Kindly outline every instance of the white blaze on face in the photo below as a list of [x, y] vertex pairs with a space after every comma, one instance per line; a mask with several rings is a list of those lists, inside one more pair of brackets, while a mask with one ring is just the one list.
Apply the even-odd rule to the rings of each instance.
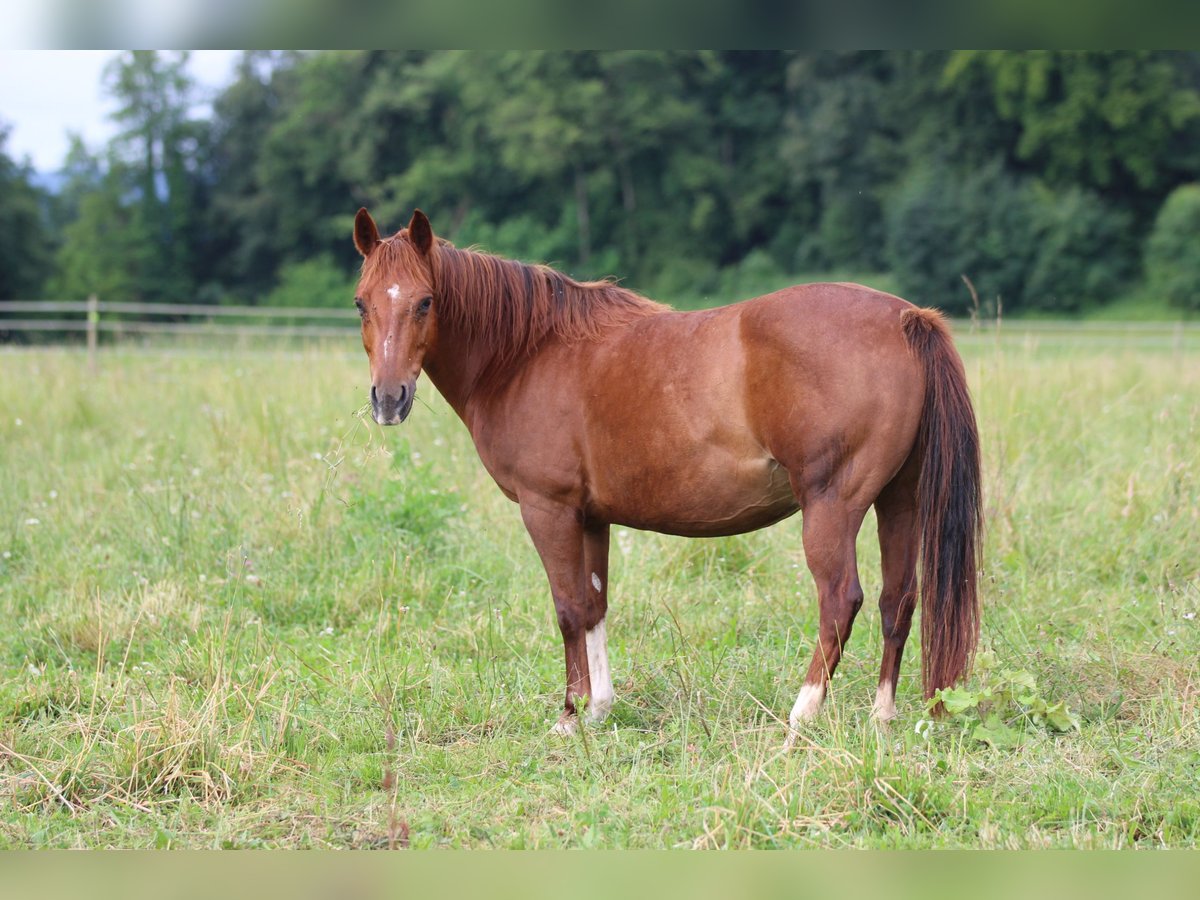
[[592, 694], [588, 702], [587, 713], [590, 720], [594, 722], [602, 721], [608, 714], [613, 704], [614, 694], [609, 667], [607, 650], [606, 621], [603, 617], [596, 626], [586, 632], [585, 637], [591, 688]]
[[394, 284], [385, 291], [393, 301], [397, 300], [400, 294], [400, 287], [398, 284]]

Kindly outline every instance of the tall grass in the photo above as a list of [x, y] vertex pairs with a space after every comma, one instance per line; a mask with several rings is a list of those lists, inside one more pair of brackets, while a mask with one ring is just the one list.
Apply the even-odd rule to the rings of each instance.
[[[544, 578], [515, 509], [489, 482], [460, 423], [426, 383], [409, 424], [385, 432], [361, 417], [367, 369], [358, 354], [331, 350], [243, 353], [105, 352], [94, 375], [75, 350], [0, 353], [0, 846], [1001, 847], [1196, 846], [1200, 822], [1195, 780], [1200, 760], [1200, 455], [1200, 351], [1186, 343], [1168, 349], [981, 334], [962, 338], [984, 438], [987, 516], [983, 640], [1002, 664], [1032, 671], [1044, 696], [1068, 701], [1082, 727], [1061, 736], [1030, 727], [1015, 749], [990, 749], [954, 720], [925, 729], [914, 638], [898, 693], [899, 720], [882, 732], [867, 719], [879, 662], [878, 614], [868, 600], [832, 689], [830, 706], [790, 754], [781, 753], [784, 723], [814, 641], [818, 615], [795, 520], [743, 537], [694, 542], [615, 528], [610, 641], [618, 701], [610, 721], [571, 740], [547, 735], [562, 698], [561, 648]], [[869, 520], [858, 543], [866, 595], [879, 593], [878, 550]]]

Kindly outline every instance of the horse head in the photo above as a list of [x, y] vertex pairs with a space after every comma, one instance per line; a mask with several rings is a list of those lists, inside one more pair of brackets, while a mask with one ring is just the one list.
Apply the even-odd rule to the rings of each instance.
[[437, 337], [437, 313], [434, 302], [431, 256], [436, 242], [428, 218], [416, 209], [407, 228], [388, 239], [382, 239], [371, 215], [363, 208], [355, 216], [354, 243], [365, 259], [354, 301], [362, 318], [362, 341], [369, 359], [372, 384], [370, 394], [373, 417], [380, 425], [395, 425], [404, 421], [411, 410], [422, 363]]

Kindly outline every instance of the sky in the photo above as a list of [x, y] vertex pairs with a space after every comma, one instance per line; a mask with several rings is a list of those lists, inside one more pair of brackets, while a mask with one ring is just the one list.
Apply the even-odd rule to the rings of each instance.
[[[115, 133], [115, 125], [107, 118], [116, 105], [102, 90], [101, 74], [106, 64], [118, 51], [0, 50], [0, 121], [11, 128], [7, 146], [8, 154], [19, 161], [27, 156], [39, 172], [53, 172], [61, 166], [69, 146], [68, 131], [80, 133], [90, 148], [97, 149]], [[202, 91], [211, 95], [232, 81], [234, 68], [240, 51], [202, 50], [190, 53], [189, 69]]]

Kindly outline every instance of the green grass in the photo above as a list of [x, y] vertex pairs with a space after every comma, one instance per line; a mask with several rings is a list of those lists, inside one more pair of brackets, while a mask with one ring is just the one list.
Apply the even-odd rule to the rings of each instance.
[[1191, 321], [1196, 319], [1194, 314], [1189, 315], [1186, 311], [1170, 304], [1163, 296], [1153, 293], [1145, 288], [1140, 288], [1107, 304], [1095, 307], [1086, 311], [1083, 317], [1088, 320], [1116, 322], [1175, 322], [1183, 320]]
[[[562, 702], [562, 653], [546, 584], [515, 509], [489, 482], [460, 423], [427, 385], [408, 425], [384, 431], [357, 416], [367, 388], [366, 363], [357, 352], [105, 352], [94, 376], [78, 351], [0, 352], [0, 847], [376, 847], [409, 842], [414, 847], [1195, 847], [1200, 836], [1200, 580], [1200, 348], [1195, 337], [1162, 347], [983, 332], [961, 339], [982, 422], [988, 517], [983, 640], [1001, 666], [1029, 670], [1048, 701], [1067, 700], [1081, 727], [1061, 735], [1017, 722], [1019, 746], [1000, 750], [971, 740], [970, 723], [948, 720], [922, 736], [917, 640], [910, 642], [894, 725], [882, 733], [867, 719], [879, 661], [878, 613], [869, 599], [832, 688], [830, 706], [791, 754], [781, 753], [785, 720], [811, 653], [818, 613], [801, 552], [798, 519], [743, 537], [698, 542], [614, 529], [610, 647], [618, 700], [610, 721], [571, 740], [547, 735]], [[879, 591], [878, 552], [869, 520], [858, 543], [865, 591]]]

